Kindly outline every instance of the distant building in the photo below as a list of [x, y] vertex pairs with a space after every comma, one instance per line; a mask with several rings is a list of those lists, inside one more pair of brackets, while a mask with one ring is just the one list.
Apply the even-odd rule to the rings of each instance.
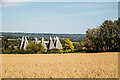
[[47, 46], [44, 41], [44, 38], [42, 36], [41, 45], [43, 45], [44, 49], [47, 50], [48, 49]]
[[63, 48], [59, 39], [60, 38], [56, 36], [55, 41], [55, 43], [54, 44], [56, 49], [63, 49]]
[[[52, 39], [51, 35], [50, 38], [47, 44], [49, 45], [46, 45], [46, 41], [45, 43], [43, 36], [41, 41], [38, 41], [37, 37], [35, 37], [35, 43], [41, 43], [41, 46], [42, 44], [45, 50], [52, 49], [61, 49], [62, 51], [63, 48], [59, 39], [59, 37], [57, 37], [57, 36]], [[29, 44], [26, 36], [23, 36], [21, 40], [21, 42], [19, 48], [20, 49], [26, 49], [27, 45]]]
[[55, 48], [51, 35], [49, 41], [48, 45], [48, 49], [54, 49]]
[[37, 37], [35, 37], [35, 43], [39, 43]]
[[27, 45], [29, 44], [26, 36], [23, 36], [20, 44], [19, 49], [26, 49]]
[[48, 46], [48, 49], [56, 49], [54, 48], [59, 49], [63, 49], [63, 48], [60, 41], [58, 37], [57, 36], [53, 38], [53, 41], [51, 36], [50, 38]]

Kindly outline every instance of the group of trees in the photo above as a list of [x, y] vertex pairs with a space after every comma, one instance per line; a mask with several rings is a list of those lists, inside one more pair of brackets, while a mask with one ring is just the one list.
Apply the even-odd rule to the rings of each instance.
[[85, 46], [87, 49], [88, 50], [103, 51], [119, 51], [120, 49], [120, 17], [119, 19], [114, 21], [114, 22], [110, 20], [107, 20], [102, 23], [103, 24], [99, 26], [99, 27], [91, 29], [89, 29], [86, 31]]

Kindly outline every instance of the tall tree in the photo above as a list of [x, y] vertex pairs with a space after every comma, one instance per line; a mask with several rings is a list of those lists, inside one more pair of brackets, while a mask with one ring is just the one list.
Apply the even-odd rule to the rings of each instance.
[[9, 49], [10, 44], [9, 43], [8, 39], [6, 37], [2, 37], [2, 48], [3, 52], [7, 52]]
[[119, 50], [120, 48], [120, 17], [119, 20], [117, 20], [113, 22], [111, 20], [107, 20], [102, 23], [103, 24], [99, 26], [99, 27], [91, 29], [88, 29], [86, 32], [86, 36], [85, 40], [86, 46], [88, 49], [95, 50], [99, 50], [103, 51], [107, 50], [112, 51]]

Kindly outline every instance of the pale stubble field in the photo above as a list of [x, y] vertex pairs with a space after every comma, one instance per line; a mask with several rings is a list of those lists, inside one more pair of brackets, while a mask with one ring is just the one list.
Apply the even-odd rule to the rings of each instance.
[[111, 53], [82, 53], [72, 54], [74, 53], [68, 54], [2, 54], [2, 78], [118, 78], [118, 52], [113, 52]]

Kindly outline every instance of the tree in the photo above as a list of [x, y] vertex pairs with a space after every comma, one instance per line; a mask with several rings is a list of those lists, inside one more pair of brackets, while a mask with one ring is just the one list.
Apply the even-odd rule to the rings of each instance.
[[38, 53], [44, 52], [44, 47], [39, 43], [32, 43], [28, 44], [28, 46], [26, 48], [26, 50], [33, 50], [35, 53], [40, 52]]
[[2, 52], [4, 53], [8, 53], [10, 48], [9, 46], [10, 46], [8, 39], [6, 37], [2, 37]]
[[64, 41], [63, 48], [63, 52], [74, 52], [74, 47], [72, 42], [71, 42], [69, 38], [68, 38]]
[[99, 27], [91, 29], [89, 29], [86, 31], [85, 46], [86, 46], [88, 50], [92, 50], [103, 51], [115, 51], [120, 50], [120, 17], [119, 20], [117, 20], [113, 22], [111, 20], [107, 20], [102, 23], [103, 24], [99, 26]]

